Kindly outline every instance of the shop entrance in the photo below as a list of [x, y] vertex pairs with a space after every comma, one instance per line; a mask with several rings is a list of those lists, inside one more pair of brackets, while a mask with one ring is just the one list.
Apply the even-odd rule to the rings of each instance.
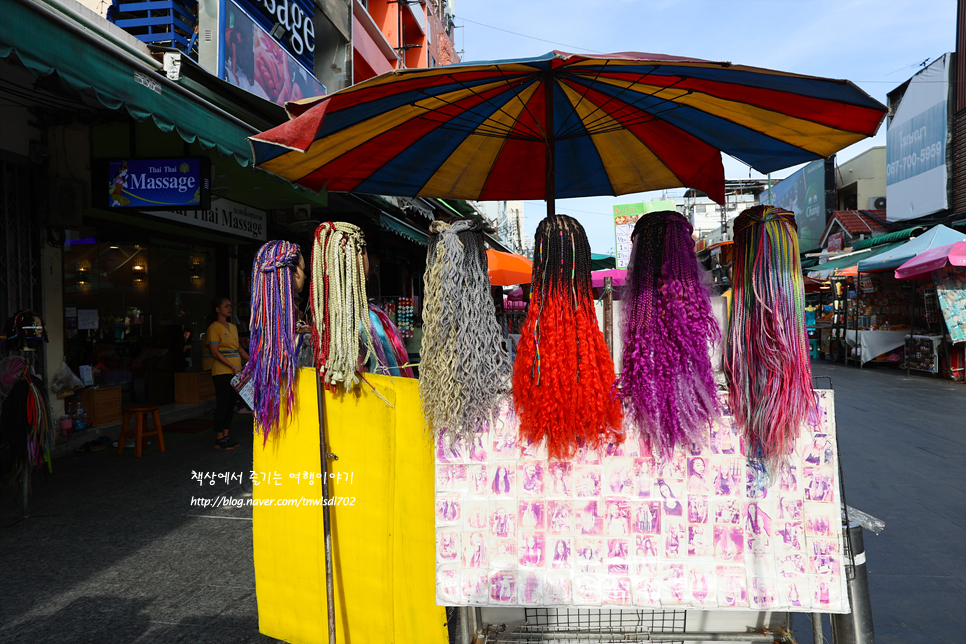
[[174, 373], [201, 369], [202, 335], [207, 327], [211, 301], [216, 293], [214, 248], [153, 238], [138, 244], [112, 236], [112, 232], [102, 227], [85, 227], [68, 233], [64, 253], [65, 352], [68, 364], [79, 373], [80, 365], [91, 365], [94, 385], [122, 387], [123, 401], [174, 402]]

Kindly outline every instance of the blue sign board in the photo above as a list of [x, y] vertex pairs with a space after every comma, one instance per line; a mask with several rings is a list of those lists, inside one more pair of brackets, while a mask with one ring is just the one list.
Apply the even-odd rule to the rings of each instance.
[[209, 178], [210, 162], [205, 158], [174, 158], [170, 159], [135, 159], [109, 160], [106, 164], [107, 185], [103, 187], [109, 208], [133, 208], [143, 210], [165, 210], [175, 207], [183, 209], [207, 209], [210, 204]]
[[[238, 87], [284, 107], [285, 102], [326, 95], [326, 89], [311, 72], [311, 61], [305, 66], [304, 56], [297, 56], [273, 38], [263, 25], [252, 16], [265, 18], [257, 13], [251, 14], [238, 3], [226, 2], [227, 18], [227, 28], [224, 34], [224, 66], [219, 72], [219, 76]], [[273, 7], [283, 7], [273, 0]]]
[[276, 36], [284, 49], [309, 70], [314, 68], [315, 34], [315, 7], [312, 0], [235, 0], [255, 21], [266, 33], [276, 32]]

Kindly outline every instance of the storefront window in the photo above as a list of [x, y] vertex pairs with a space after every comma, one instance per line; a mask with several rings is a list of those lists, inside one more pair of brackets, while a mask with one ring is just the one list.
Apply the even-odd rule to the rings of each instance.
[[173, 373], [201, 367], [200, 335], [205, 331], [211, 301], [215, 294], [215, 252], [213, 248], [153, 239], [138, 244], [111, 239], [111, 231], [92, 227], [69, 231], [64, 253], [64, 290], [67, 362], [76, 370], [81, 365], [92, 365], [95, 384], [105, 386], [123, 386], [125, 400], [173, 401]]

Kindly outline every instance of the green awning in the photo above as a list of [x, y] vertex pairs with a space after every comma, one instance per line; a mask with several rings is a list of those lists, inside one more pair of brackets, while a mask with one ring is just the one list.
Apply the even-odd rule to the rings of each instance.
[[924, 231], [928, 227], [922, 226], [916, 226], [907, 229], [858, 241], [853, 244], [853, 251], [861, 250], [876, 247], [885, 244], [891, 244], [895, 242], [902, 242], [906, 241], [915, 234]]
[[846, 268], [857, 265], [859, 261], [870, 258], [893, 249], [906, 242], [899, 241], [890, 244], [888, 243], [860, 253], [855, 253], [848, 256], [832, 260], [822, 264], [818, 264], [812, 267], [812, 271], [823, 271], [842, 268]]
[[817, 266], [819, 262], [819, 258], [809, 258], [801, 260], [801, 265], [802, 269], [811, 268]]
[[249, 165], [252, 159], [247, 137], [257, 132], [256, 128], [246, 126], [160, 74], [157, 70], [93, 36], [83, 28], [45, 6], [17, 0], [0, 0], [0, 13], [3, 17], [3, 27], [0, 31], [0, 59], [14, 55], [35, 75], [43, 77], [56, 73], [65, 86], [76, 92], [91, 91], [106, 108], [117, 110], [124, 108], [138, 122], [151, 118], [160, 130], [167, 132], [174, 130], [188, 143], [197, 142], [206, 149], [214, 148], [224, 157], [233, 156], [243, 166]]
[[411, 241], [424, 246], [428, 246], [429, 240], [429, 236], [424, 232], [405, 222], [384, 213], [380, 213], [380, 224], [383, 228]]
[[605, 254], [591, 253], [591, 262], [592, 270], [601, 270], [612, 269], [616, 267], [616, 261], [615, 257]]

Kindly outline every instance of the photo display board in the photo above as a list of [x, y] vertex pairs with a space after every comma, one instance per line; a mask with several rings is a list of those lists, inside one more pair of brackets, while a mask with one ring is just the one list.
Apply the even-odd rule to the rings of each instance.
[[541, 444], [519, 445], [516, 421], [508, 410], [489, 431], [476, 434], [472, 445], [437, 443], [435, 453], [436, 596], [438, 605], [616, 608], [690, 607], [694, 608], [849, 613], [840, 508], [838, 467], [832, 391], [817, 389], [819, 408], [803, 428], [794, 453], [764, 487], [751, 466], [730, 414], [716, 420], [702, 446], [677, 450], [670, 462], [657, 462], [636, 436], [601, 453], [584, 451], [570, 461], [549, 461]]

